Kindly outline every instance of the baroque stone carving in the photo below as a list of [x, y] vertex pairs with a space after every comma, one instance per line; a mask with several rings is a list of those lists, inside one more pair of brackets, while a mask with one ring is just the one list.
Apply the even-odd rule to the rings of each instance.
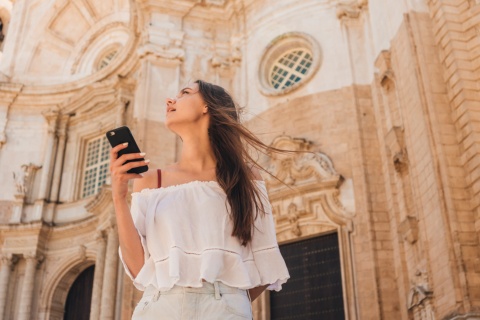
[[268, 186], [273, 189], [282, 187], [284, 183], [288, 185], [295, 185], [298, 187], [302, 185], [307, 185], [313, 183], [320, 184], [327, 186], [339, 187], [343, 180], [343, 177], [334, 171], [333, 165], [329, 158], [323, 154], [308, 151], [312, 144], [303, 139], [293, 138], [282, 136], [274, 140], [273, 146], [280, 149], [295, 151], [307, 151], [298, 153], [292, 153], [288, 155], [275, 153], [270, 153], [271, 161], [267, 171], [274, 173], [281, 181], [269, 177], [266, 181]]
[[273, 209], [277, 222], [277, 234], [280, 240], [286, 240], [301, 236], [333, 231], [340, 226], [344, 226], [349, 231], [354, 230], [350, 221], [351, 215], [339, 201], [339, 188], [344, 178], [336, 172], [330, 159], [322, 153], [309, 151], [312, 144], [304, 139], [281, 136], [273, 140], [272, 147], [287, 150], [296, 151], [291, 153], [270, 153], [270, 160], [267, 169], [276, 177], [266, 177], [265, 179]]
[[[430, 287], [428, 280], [428, 275], [426, 271], [422, 269], [422, 270], [418, 269], [414, 275], [409, 292], [408, 297], [408, 309], [411, 310], [418, 306], [426, 303], [431, 298], [433, 293]], [[430, 305], [426, 307], [431, 307]]]
[[22, 165], [20, 170], [13, 172], [13, 177], [17, 191], [17, 195], [26, 195], [31, 189], [33, 183], [34, 173], [43, 166], [37, 166], [31, 163]]
[[288, 210], [288, 216], [291, 227], [291, 230], [294, 235], [298, 237], [302, 235], [302, 231], [299, 227], [299, 214], [297, 210], [297, 206], [293, 203], [289, 205]]
[[337, 18], [340, 19], [347, 18], [354, 19], [359, 17], [360, 15], [362, 10], [368, 6], [368, 0], [341, 0], [337, 5]]

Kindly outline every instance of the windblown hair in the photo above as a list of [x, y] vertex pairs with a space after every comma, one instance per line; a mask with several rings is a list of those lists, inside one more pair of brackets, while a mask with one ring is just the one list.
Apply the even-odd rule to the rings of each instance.
[[269, 151], [283, 152], [265, 144], [239, 122], [239, 110], [232, 98], [222, 87], [199, 80], [197, 80], [199, 91], [208, 108], [210, 117], [209, 130], [209, 137], [216, 161], [216, 179], [227, 195], [227, 200], [230, 206], [230, 214], [233, 221], [233, 229], [232, 236], [237, 237], [244, 247], [252, 240], [254, 221], [259, 213], [264, 214], [265, 212], [261, 199], [262, 195], [254, 181], [255, 178], [251, 166], [263, 169], [252, 157], [248, 151], [249, 146], [265, 153]]

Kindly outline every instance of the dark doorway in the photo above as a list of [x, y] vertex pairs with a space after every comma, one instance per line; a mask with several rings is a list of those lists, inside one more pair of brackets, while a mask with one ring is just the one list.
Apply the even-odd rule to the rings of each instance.
[[337, 233], [335, 233], [289, 244], [282, 245], [280, 249], [285, 260], [291, 277], [280, 292], [270, 292], [271, 320], [289, 320], [293, 319], [310, 320], [340, 320], [345, 319], [344, 311], [340, 259]]
[[65, 307], [64, 320], [89, 320], [93, 286], [94, 272], [95, 267], [94, 265], [84, 270], [76, 279], [72, 285], [69, 291], [67, 298]]

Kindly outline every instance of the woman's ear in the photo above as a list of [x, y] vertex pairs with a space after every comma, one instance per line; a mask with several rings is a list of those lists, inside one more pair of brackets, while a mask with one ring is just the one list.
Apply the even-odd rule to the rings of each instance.
[[203, 113], [205, 114], [208, 113], [208, 106], [206, 105], [204, 105]]

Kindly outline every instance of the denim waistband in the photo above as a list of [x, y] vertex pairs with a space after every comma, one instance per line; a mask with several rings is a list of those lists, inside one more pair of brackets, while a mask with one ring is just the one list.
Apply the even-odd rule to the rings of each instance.
[[247, 290], [237, 288], [226, 285], [221, 282], [217, 281], [213, 283], [203, 282], [203, 287], [185, 287], [174, 285], [170, 290], [166, 291], [161, 291], [151, 285], [145, 289], [144, 296], [159, 295], [172, 294], [187, 293], [214, 294], [217, 296], [219, 294], [237, 294], [248, 295]]

